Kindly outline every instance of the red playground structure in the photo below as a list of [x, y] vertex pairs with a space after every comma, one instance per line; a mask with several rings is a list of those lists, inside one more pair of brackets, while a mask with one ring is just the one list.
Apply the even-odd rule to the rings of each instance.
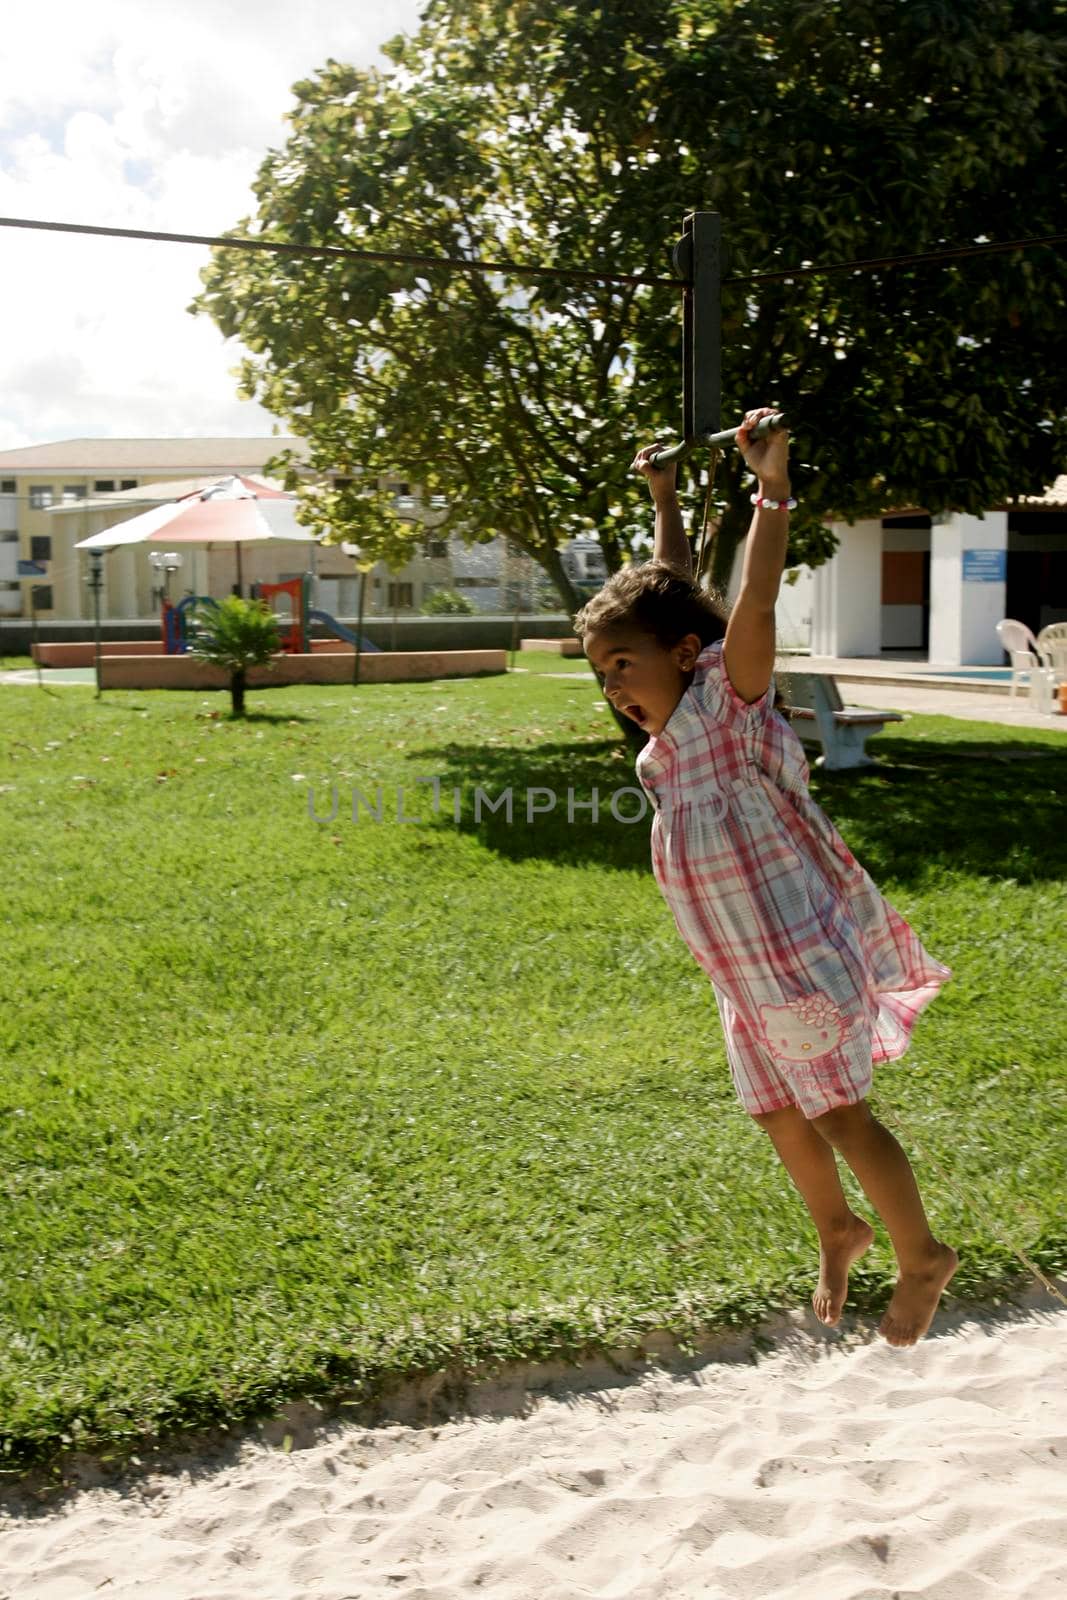
[[[311, 580], [308, 573], [284, 582], [252, 584], [251, 598], [263, 600], [274, 612], [279, 628], [281, 653], [299, 655], [311, 652], [310, 629], [312, 623], [321, 626], [329, 634], [356, 648], [359, 652], [378, 653], [379, 647], [370, 640], [347, 627], [330, 614], [309, 604]], [[175, 605], [164, 598], [161, 619], [165, 654], [183, 654], [189, 649], [188, 613], [198, 605], [213, 605], [218, 603], [206, 597], [188, 595]], [[274, 596], [285, 596], [280, 613], [274, 606]]]
[[306, 597], [307, 577], [303, 576], [288, 581], [270, 584], [260, 582], [255, 589], [255, 597], [268, 603], [274, 609], [272, 597], [282, 593], [289, 597], [289, 626], [285, 626], [285, 616], [274, 610], [280, 628], [281, 650], [286, 653], [299, 654], [307, 653], [306, 616], [307, 612]]
[[[299, 654], [308, 653], [308, 577], [304, 575], [284, 582], [253, 585], [253, 598], [260, 598], [270, 606], [275, 595], [284, 594], [287, 601], [280, 613], [275, 610], [280, 636], [281, 653]], [[209, 598], [189, 595], [175, 605], [165, 598], [162, 605], [161, 628], [166, 654], [179, 654], [188, 651], [189, 639], [187, 613], [197, 605], [214, 604]], [[316, 619], [323, 614], [315, 612]]]

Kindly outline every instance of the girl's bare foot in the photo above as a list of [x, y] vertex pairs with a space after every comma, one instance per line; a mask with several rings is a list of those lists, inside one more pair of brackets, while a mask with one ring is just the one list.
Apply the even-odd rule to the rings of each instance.
[[819, 1320], [828, 1326], [834, 1326], [839, 1320], [847, 1293], [849, 1269], [852, 1263], [868, 1249], [874, 1238], [873, 1228], [860, 1217], [853, 1215], [848, 1229], [840, 1235], [820, 1241], [820, 1274], [817, 1288], [812, 1297], [812, 1305]]
[[878, 1329], [891, 1345], [903, 1347], [916, 1343], [926, 1332], [933, 1318], [941, 1294], [958, 1267], [958, 1254], [950, 1247], [935, 1241], [928, 1263], [918, 1270], [902, 1271], [890, 1303]]

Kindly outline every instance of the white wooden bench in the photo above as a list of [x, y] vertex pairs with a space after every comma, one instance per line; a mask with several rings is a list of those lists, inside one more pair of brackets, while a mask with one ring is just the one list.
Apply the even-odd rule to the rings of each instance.
[[776, 672], [776, 682], [786, 702], [783, 709], [802, 742], [821, 746], [822, 753], [814, 764], [829, 770], [869, 767], [879, 764], [865, 750], [865, 739], [882, 730], [887, 723], [904, 721], [902, 715], [893, 711], [870, 710], [844, 705], [834, 678], [824, 673]]

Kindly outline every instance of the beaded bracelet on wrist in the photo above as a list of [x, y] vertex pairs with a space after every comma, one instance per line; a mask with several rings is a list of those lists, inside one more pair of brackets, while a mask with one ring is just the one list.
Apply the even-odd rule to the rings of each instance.
[[792, 496], [785, 500], [779, 500], [771, 499], [757, 493], [750, 495], [751, 502], [755, 507], [776, 510], [791, 510], [797, 507], [797, 500]]

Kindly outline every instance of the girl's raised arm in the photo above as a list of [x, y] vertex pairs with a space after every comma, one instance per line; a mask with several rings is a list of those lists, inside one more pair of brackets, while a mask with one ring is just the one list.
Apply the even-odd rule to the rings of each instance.
[[[768, 689], [773, 672], [775, 653], [775, 607], [785, 563], [789, 519], [787, 510], [757, 507], [747, 538], [740, 590], [731, 611], [723, 646], [723, 657], [729, 679], [740, 698], [749, 703], [759, 699]], [[749, 428], [774, 408], [765, 407], [747, 412], [736, 442], [759, 483], [759, 496], [772, 500], [787, 501], [790, 495], [787, 430], [777, 431], [754, 443], [749, 443]]]
[[642, 472], [648, 480], [650, 492], [656, 507], [653, 557], [669, 565], [686, 577], [693, 578], [693, 565], [692, 556], [685, 530], [676, 490], [676, 466], [673, 462], [662, 468], [651, 467], [647, 457], [664, 447], [658, 443], [646, 447], [639, 451], [631, 467]]

